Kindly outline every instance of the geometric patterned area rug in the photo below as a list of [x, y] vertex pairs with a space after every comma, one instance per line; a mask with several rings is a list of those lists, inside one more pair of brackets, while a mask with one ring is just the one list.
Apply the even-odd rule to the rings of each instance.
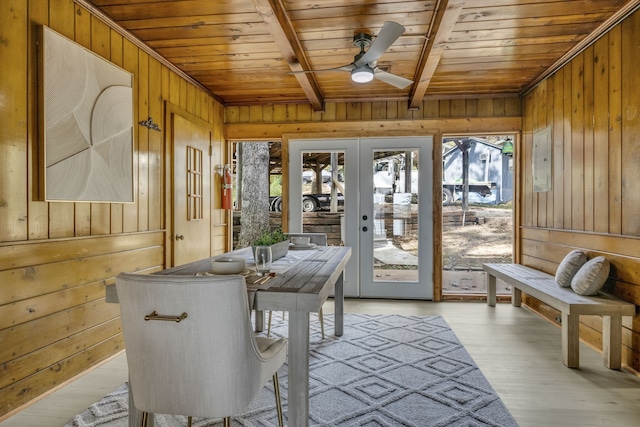
[[[315, 316], [311, 315], [310, 372], [310, 426], [342, 426], [387, 427], [396, 426], [435, 427], [518, 426], [515, 421], [489, 383], [448, 325], [440, 316], [420, 316], [345, 314], [344, 335], [338, 338], [333, 335], [333, 316], [327, 313], [324, 317], [326, 338], [321, 338], [319, 322]], [[65, 427], [126, 427], [128, 423], [128, 392], [125, 384], [68, 422]], [[245, 413], [232, 418], [232, 426], [277, 426], [273, 386], [271, 381], [261, 392]], [[186, 426], [186, 417], [155, 414], [156, 427]], [[285, 364], [279, 372], [285, 422], [287, 411], [287, 368]], [[273, 335], [287, 336], [287, 324], [280, 313], [274, 313]], [[194, 427], [222, 426], [221, 420], [194, 419]]]

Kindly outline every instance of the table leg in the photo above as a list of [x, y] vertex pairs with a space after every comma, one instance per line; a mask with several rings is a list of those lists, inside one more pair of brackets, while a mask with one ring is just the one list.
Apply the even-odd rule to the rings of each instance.
[[305, 312], [289, 311], [288, 364], [288, 426], [293, 427], [304, 427], [308, 426], [309, 420], [309, 313]]
[[334, 322], [335, 332], [334, 332], [336, 336], [342, 336], [344, 327], [344, 285], [343, 280], [344, 276], [344, 272], [340, 274], [340, 275], [335, 285], [334, 290], [334, 303], [335, 307]]
[[254, 310], [255, 314], [255, 330], [256, 332], [260, 332], [264, 331], [264, 311], [262, 310]]

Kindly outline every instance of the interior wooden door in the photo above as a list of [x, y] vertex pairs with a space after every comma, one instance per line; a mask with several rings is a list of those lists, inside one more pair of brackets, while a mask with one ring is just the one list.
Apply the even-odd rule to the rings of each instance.
[[172, 114], [173, 169], [172, 174], [173, 200], [172, 255], [172, 267], [211, 256], [210, 250], [211, 222], [210, 218], [211, 196], [211, 172], [209, 150], [211, 139], [211, 130], [178, 114]]

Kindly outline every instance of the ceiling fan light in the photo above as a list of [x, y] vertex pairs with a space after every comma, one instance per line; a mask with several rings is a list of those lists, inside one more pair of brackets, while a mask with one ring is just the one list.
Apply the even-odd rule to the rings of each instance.
[[367, 65], [362, 65], [352, 70], [351, 75], [352, 81], [359, 83], [366, 83], [372, 81], [374, 77], [374, 73], [372, 69]]

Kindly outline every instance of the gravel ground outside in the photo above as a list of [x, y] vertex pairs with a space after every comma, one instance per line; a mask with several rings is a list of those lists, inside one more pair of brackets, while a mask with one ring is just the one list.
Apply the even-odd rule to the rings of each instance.
[[[486, 294], [486, 274], [482, 269], [482, 263], [490, 262], [499, 263], [512, 263], [513, 232], [512, 210], [510, 206], [500, 207], [471, 206], [469, 210], [474, 211], [478, 220], [476, 224], [463, 226], [446, 226], [443, 230], [443, 294]], [[497, 290], [498, 294], [511, 294], [510, 286], [501, 281], [497, 281]], [[446, 206], [443, 210], [461, 210], [461, 206]]]
[[[512, 261], [513, 228], [512, 221], [512, 210], [508, 208], [501, 208], [477, 206], [472, 206], [469, 210], [474, 211], [477, 219], [477, 224], [462, 226], [445, 226], [443, 230], [443, 270], [481, 270], [484, 262], [508, 263]], [[455, 206], [446, 206], [445, 210], [461, 210]]]
[[[486, 294], [486, 274], [482, 269], [482, 264], [490, 262], [499, 263], [512, 263], [513, 227], [511, 206], [485, 206], [476, 205], [470, 206], [469, 211], [474, 212], [478, 223], [470, 225], [445, 225], [443, 231], [443, 294]], [[394, 269], [379, 270], [376, 274], [384, 280], [404, 280], [410, 272]], [[408, 238], [395, 243], [405, 251], [415, 254], [417, 249], [415, 239]], [[511, 288], [505, 282], [497, 281], [498, 293], [511, 294]], [[443, 206], [444, 211], [461, 211], [461, 205]]]

